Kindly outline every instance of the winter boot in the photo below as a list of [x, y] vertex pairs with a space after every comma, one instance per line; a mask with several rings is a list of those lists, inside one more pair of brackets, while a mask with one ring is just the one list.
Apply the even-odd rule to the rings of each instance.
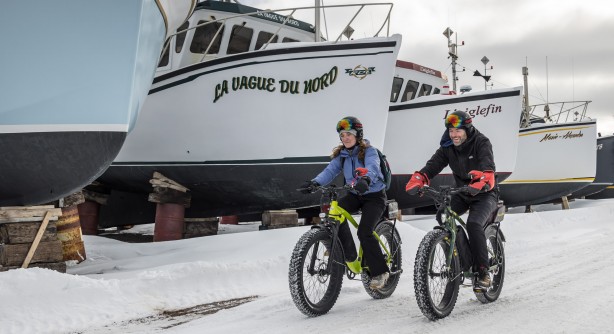
[[491, 280], [490, 275], [487, 268], [483, 266], [482, 266], [479, 271], [478, 277], [477, 278], [476, 285], [481, 288], [486, 289], [490, 288], [491, 284]]
[[374, 290], [378, 290], [383, 288], [385, 285], [390, 274], [387, 272], [385, 272], [381, 274], [372, 278], [370, 282], [369, 287]]

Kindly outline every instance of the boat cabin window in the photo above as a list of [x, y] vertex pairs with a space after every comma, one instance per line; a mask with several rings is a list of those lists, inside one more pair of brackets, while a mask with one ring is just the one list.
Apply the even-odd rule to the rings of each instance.
[[401, 102], [403, 102], [411, 100], [415, 98], [418, 90], [419, 84], [418, 82], [409, 79], [403, 94]]
[[[217, 54], [219, 51], [224, 28], [222, 28], [220, 32], [214, 40], [213, 39], [217, 31], [222, 24], [219, 22], [215, 22], [213, 23], [200, 26], [195, 29], [194, 36], [192, 42], [190, 46], [190, 51], [193, 53], [199, 53], [204, 54], [210, 44], [212, 44], [207, 54]], [[199, 25], [203, 24], [209, 21], [199, 21], [198, 24]]]
[[[161, 58], [159, 62], [158, 67], [163, 67], [168, 65], [169, 63], [169, 51], [170, 47], [166, 47], [165, 51]], [[163, 46], [166, 46], [168, 42], [169, 44], [168, 38]]]
[[433, 92], [433, 94], [440, 94], [441, 92], [442, 91], [438, 88], [435, 88]]
[[282, 43], [297, 42], [298, 42], [298, 40], [286, 37], [284, 37], [282, 41]]
[[391, 93], [390, 102], [396, 102], [398, 99], [403, 83], [403, 78], [398, 77], [394, 77], [393, 80], [392, 88]]
[[[266, 32], [264, 31], [259, 32], [256, 42], [255, 49], [256, 50], [258, 50], [269, 41], [273, 35], [273, 33]], [[271, 43], [276, 43], [278, 39], [278, 35], [275, 35], [272, 40]]]
[[422, 85], [420, 88], [420, 91], [418, 97], [430, 95], [430, 94], [432, 87], [431, 85], [423, 84]]
[[245, 27], [244, 25], [234, 25], [231, 33], [227, 50], [227, 54], [233, 54], [245, 52], [249, 51], [249, 48], [253, 34], [253, 29]]
[[[176, 40], [175, 49], [176, 53], [180, 53], [184, 44], [186, 38], [187, 32], [188, 31], [181, 33], [176, 35]], [[180, 26], [177, 30], [177, 32], [188, 29], [189, 25], [189, 22], [186, 22]]]

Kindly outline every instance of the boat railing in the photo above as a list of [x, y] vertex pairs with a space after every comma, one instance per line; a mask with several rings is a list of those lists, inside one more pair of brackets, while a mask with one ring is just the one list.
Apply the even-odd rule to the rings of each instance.
[[[298, 11], [316, 10], [316, 8], [322, 9], [346, 7], [358, 7], [358, 8], [348, 23], [344, 27], [334, 41], [335, 44], [340, 41], [342, 36], [351, 28], [350, 26], [356, 19], [365, 7], [378, 6], [387, 6], [388, 10], [384, 21], [373, 37], [378, 37], [386, 27], [386, 38], [390, 33], [390, 19], [393, 3], [364, 3], [362, 4], [353, 4], [331, 5], [297, 7], [277, 9], [258, 10], [254, 12], [238, 14], [216, 19], [199, 24], [177, 32], [169, 36], [165, 44], [160, 57], [162, 57], [168, 49], [173, 38], [181, 34], [187, 34], [188, 31], [212, 24], [221, 23], [211, 41], [208, 45], [200, 61], [204, 61], [209, 51], [216, 41], [218, 36], [223, 30], [228, 20], [249, 16], [254, 17], [261, 16], [262, 14], [271, 13], [285, 17], [283, 22], [277, 23], [279, 26], [277, 30], [263, 46], [261, 49], [265, 49], [274, 39], [284, 27], [288, 27], [287, 24], [290, 20], [294, 20], [293, 15]], [[282, 15], [278, 13], [291, 12], [287, 15]]]
[[530, 107], [530, 116], [531, 122], [535, 122], [535, 120], [541, 120], [548, 123], [556, 123], [577, 122], [587, 120], [593, 120], [587, 114], [588, 104], [593, 101], [564, 101], [560, 102], [548, 103], [532, 105]]

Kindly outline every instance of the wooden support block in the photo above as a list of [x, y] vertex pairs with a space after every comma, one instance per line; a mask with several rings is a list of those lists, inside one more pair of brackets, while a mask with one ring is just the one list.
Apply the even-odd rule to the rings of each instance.
[[[31, 244], [5, 244], [0, 246], [0, 266], [22, 266], [30, 248]], [[40, 242], [36, 251], [29, 263], [52, 262], [59, 262], [63, 260], [62, 242], [58, 240], [56, 241]]]
[[83, 193], [84, 192], [80, 191], [73, 194], [67, 196], [58, 200], [58, 207], [63, 208], [72, 207], [70, 206], [75, 206], [84, 202], [85, 202], [85, 198]]
[[153, 192], [149, 194], [148, 201], [156, 203], [179, 204], [183, 205], [184, 207], [189, 208], [191, 200], [191, 195], [171, 188], [159, 187], [154, 187]]
[[289, 227], [294, 227], [298, 226], [298, 213], [294, 210], [268, 210], [263, 213], [262, 218], [262, 226], [266, 226]]
[[218, 231], [219, 223], [219, 218], [215, 217], [210, 218], [186, 218], [184, 221], [184, 239], [196, 237], [206, 236], [213, 235], [217, 235]]
[[101, 205], [106, 205], [108, 202], [109, 195], [107, 194], [96, 192], [89, 190], [85, 189], [82, 191], [85, 200], [97, 203]]
[[42, 221], [46, 213], [50, 212], [50, 220], [55, 222], [62, 213], [61, 208], [55, 208], [49, 204], [44, 206], [16, 207], [4, 207], [0, 208], [0, 223], [21, 222], [37, 222]]
[[186, 187], [182, 185], [177, 182], [170, 179], [158, 172], [154, 172], [153, 177], [150, 181], [151, 184], [155, 186], [159, 186], [174, 189], [178, 191], [185, 192], [189, 191], [190, 190]]
[[562, 208], [563, 210], [567, 210], [571, 208], [569, 206], [569, 202], [566, 195], [561, 198], [562, 202]]
[[[32, 243], [41, 225], [41, 222], [26, 222], [22, 223], [6, 223], [0, 224], [0, 243], [7, 244]], [[56, 221], [50, 221], [40, 241], [53, 241], [58, 240], [57, 235]]]

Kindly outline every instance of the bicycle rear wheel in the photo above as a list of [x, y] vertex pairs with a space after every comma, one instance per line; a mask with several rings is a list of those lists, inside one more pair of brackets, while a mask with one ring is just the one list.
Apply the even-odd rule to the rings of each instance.
[[485, 230], [490, 266], [497, 265], [496, 269], [491, 273], [492, 283], [490, 288], [483, 292], [474, 292], [478, 300], [483, 303], [489, 303], [495, 301], [499, 296], [503, 286], [505, 271], [505, 258], [503, 241], [501, 235], [497, 238], [497, 228], [492, 225]]
[[389, 271], [397, 274], [391, 274], [383, 288], [376, 290], [370, 288], [371, 276], [364, 270], [361, 275], [363, 285], [367, 293], [374, 299], [383, 299], [389, 297], [395, 290], [399, 281], [402, 264], [401, 240], [398, 232], [390, 221], [385, 221], [378, 224], [374, 231], [379, 235], [382, 242], [390, 253], [390, 259], [382, 247], [381, 249], [384, 256], [387, 260]]
[[449, 237], [449, 233], [439, 229], [431, 231], [424, 237], [419, 246], [416, 256], [414, 270], [414, 286], [416, 298], [419, 308], [426, 317], [431, 320], [435, 320], [443, 318], [449, 315], [452, 311], [454, 307], [458, 296], [461, 272], [460, 264], [458, 256], [453, 256], [450, 268], [447, 268], [446, 257], [450, 250]]
[[335, 303], [340, 293], [345, 268], [341, 248], [338, 244], [333, 255], [333, 261], [328, 261], [331, 253], [332, 235], [328, 230], [321, 228], [316, 228], [308, 231], [298, 241], [293, 251], [289, 268], [289, 286], [292, 299], [299, 310], [307, 316], [314, 317], [327, 313]]

